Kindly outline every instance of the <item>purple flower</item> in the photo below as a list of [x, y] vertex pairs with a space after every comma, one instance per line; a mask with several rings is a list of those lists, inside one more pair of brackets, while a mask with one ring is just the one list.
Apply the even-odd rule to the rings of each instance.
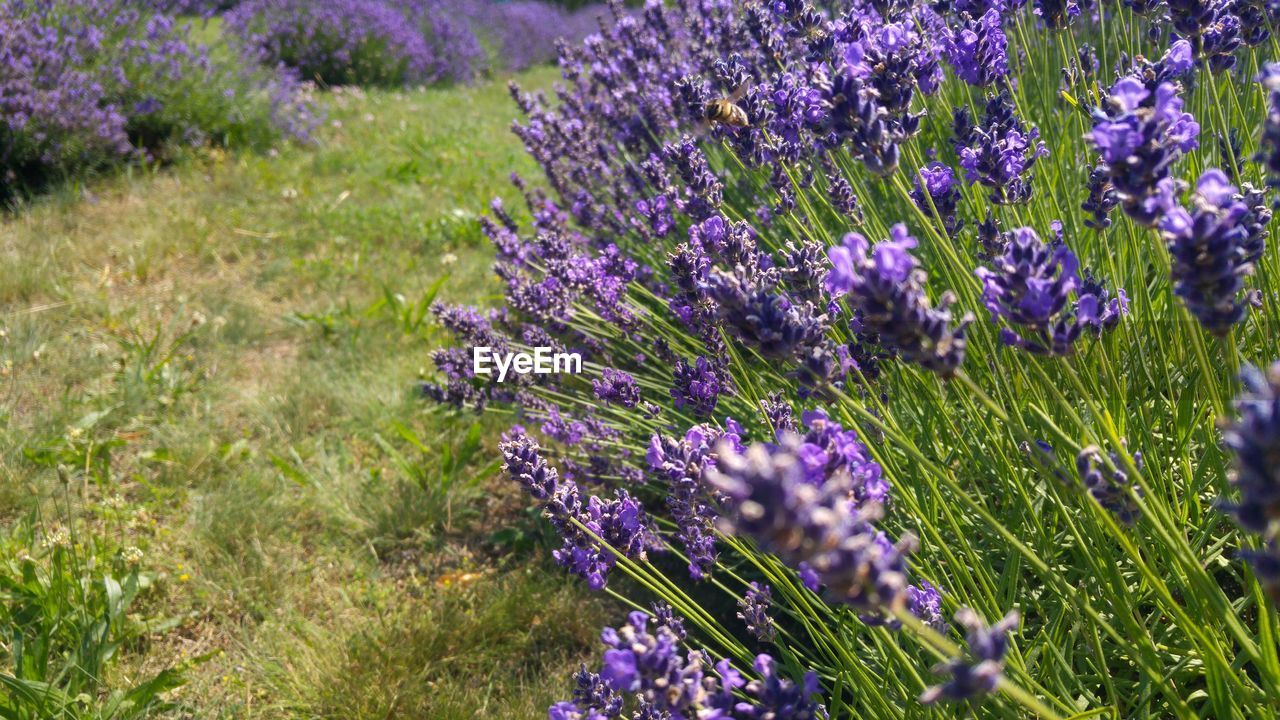
[[1198, 145], [1199, 126], [1190, 114], [1182, 111], [1182, 100], [1178, 97], [1176, 85], [1162, 83], [1152, 92], [1137, 77], [1125, 76], [1112, 87], [1105, 111], [1100, 111], [1088, 138], [1102, 155], [1099, 167], [1109, 181], [1126, 214], [1143, 225], [1156, 225], [1164, 209], [1162, 182], [1169, 178], [1170, 166], [1185, 153]]
[[988, 627], [976, 612], [966, 607], [956, 611], [955, 620], [967, 629], [966, 640], [969, 650], [968, 657], [955, 658], [935, 668], [936, 673], [949, 675], [951, 679], [940, 685], [931, 687], [920, 696], [920, 701], [925, 704], [931, 704], [939, 700], [956, 701], [973, 700], [994, 692], [999, 682], [1008, 646], [1008, 634], [1019, 626], [1019, 614], [1013, 610], [996, 624]]
[[1280, 452], [1280, 361], [1265, 372], [1253, 367], [1246, 368], [1240, 376], [1245, 389], [1235, 400], [1237, 418], [1224, 434], [1224, 443], [1235, 453], [1235, 467], [1231, 478], [1233, 486], [1239, 491], [1240, 501], [1223, 506], [1242, 527], [1249, 531], [1268, 537], [1273, 533], [1273, 523], [1280, 519]]
[[959, 78], [972, 85], [982, 87], [991, 85], [1005, 78], [1008, 73], [1007, 39], [1002, 28], [1001, 11], [993, 6], [976, 18], [965, 15], [958, 29], [948, 29], [942, 45], [948, 61]]
[[682, 359], [677, 362], [674, 369], [674, 383], [670, 392], [677, 409], [688, 408], [696, 417], [707, 417], [714, 411], [720, 395], [727, 390], [719, 374], [706, 357], [699, 356], [691, 364]]
[[[549, 710], [549, 720], [581, 720], [617, 717], [615, 697], [630, 701], [638, 711], [637, 718], [652, 720], [663, 718], [700, 718], [727, 720], [825, 720], [827, 712], [811, 698], [820, 691], [815, 673], [808, 673], [799, 685], [781, 675], [769, 655], [758, 655], [752, 668], [759, 678], [748, 681], [726, 660], [715, 661], [703, 652], [682, 650], [681, 638], [660, 622], [650, 629], [647, 614], [633, 611], [624, 627], [603, 629], [601, 639], [605, 649], [597, 676], [587, 674], [590, 690], [575, 692], [575, 701], [558, 703]], [[593, 677], [598, 677], [603, 689], [598, 689]]]
[[1054, 30], [1064, 29], [1085, 11], [1091, 9], [1094, 5], [1093, 0], [1036, 0], [1034, 14], [1040, 17], [1047, 27]]
[[966, 315], [954, 328], [948, 307], [953, 299], [947, 293], [937, 307], [931, 307], [922, 287], [926, 277], [909, 251], [917, 245], [903, 224], [891, 228], [891, 239], [871, 246], [863, 235], [852, 233], [845, 236], [843, 244], [827, 251], [833, 267], [825, 282], [828, 291], [837, 296], [846, 296], [851, 307], [858, 312], [865, 332], [877, 335], [885, 346], [899, 353], [909, 362], [914, 362], [945, 377], [953, 374], [963, 360], [965, 344], [965, 329], [972, 318]]
[[734, 336], [745, 344], [757, 350], [767, 359], [786, 359], [795, 355], [798, 350], [815, 344], [824, 337], [826, 315], [819, 315], [811, 303], [793, 303], [787, 296], [776, 291], [774, 281], [761, 273], [750, 273], [740, 266], [733, 274], [713, 269], [708, 278], [706, 289], [708, 296], [715, 301], [719, 320], [735, 331]]
[[950, 167], [935, 161], [920, 169], [915, 180], [913, 189], [910, 194], [914, 203], [925, 215], [940, 220], [946, 234], [954, 239], [965, 224], [957, 217], [958, 206], [961, 198], [954, 173]]
[[[1121, 522], [1132, 525], [1139, 516], [1139, 509], [1135, 499], [1143, 496], [1139, 486], [1129, 481], [1127, 473], [1120, 469], [1121, 460], [1117, 454], [1111, 452], [1109, 466], [1104, 462], [1100, 449], [1090, 445], [1080, 452], [1076, 459], [1077, 470], [1083, 483], [1090, 494], [1103, 508], [1116, 515]], [[1134, 454], [1133, 459], [1137, 468], [1142, 469], [1141, 454]]]
[[521, 432], [512, 432], [513, 437], [501, 444], [500, 449], [504, 459], [503, 470], [537, 500], [545, 500], [555, 493], [559, 483], [558, 472], [541, 457], [541, 450], [536, 441]]
[[1241, 22], [1239, 17], [1230, 12], [1233, 4], [1230, 0], [1166, 0], [1173, 29], [1181, 36], [1188, 40], [1197, 58], [1203, 60], [1214, 74], [1229, 69], [1235, 65], [1236, 60], [1234, 54], [1241, 44]]
[[772, 605], [772, 595], [770, 587], [766, 584], [751, 582], [745, 594], [738, 602], [738, 618], [743, 620], [750, 635], [761, 642], [772, 642], [776, 636], [776, 629], [773, 621], [768, 612]]
[[874, 503], [859, 508], [849, 500], [855, 488], [852, 476], [847, 472], [834, 472], [820, 485], [808, 479], [801, 437], [787, 434], [777, 445], [754, 444], [741, 454], [722, 444], [716, 468], [705, 473], [710, 483], [725, 495], [726, 514], [720, 519], [724, 531], [752, 538], [765, 550], [794, 566], [807, 562], [834, 599], [862, 610], [877, 610], [904, 602], [906, 586], [905, 557], [914, 540], [908, 539], [895, 545], [872, 525], [880, 511]]
[[698, 425], [689, 429], [681, 439], [654, 435], [651, 440], [646, 459], [651, 470], [666, 481], [668, 489], [666, 501], [676, 528], [676, 534], [690, 560], [689, 571], [693, 579], [702, 580], [709, 574], [716, 561], [714, 525], [716, 519], [715, 498], [703, 477], [704, 471], [715, 464], [713, 448], [722, 439], [737, 448], [741, 431], [735, 423], [730, 423], [729, 430], [721, 431], [708, 425]]
[[522, 433], [514, 432], [500, 445], [505, 460], [504, 470], [526, 488], [534, 498], [543, 502], [544, 513], [562, 537], [562, 546], [552, 554], [560, 564], [586, 580], [590, 588], [597, 590], [604, 588], [609, 573], [616, 563], [615, 551], [631, 559], [644, 559], [648, 549], [657, 547], [657, 541], [641, 505], [624, 490], [617, 490], [614, 498], [608, 500], [592, 495], [583, 503], [579, 487], [570, 480], [559, 481], [557, 472], [542, 459], [538, 445]]
[[1262, 135], [1258, 160], [1263, 164], [1268, 174], [1270, 183], [1274, 186], [1280, 186], [1280, 62], [1267, 64], [1257, 78], [1267, 94], [1266, 111], [1267, 115], [1262, 128]]
[[[1122, 291], [1114, 301], [1097, 280], [1089, 276], [1090, 284], [1086, 291], [1080, 278], [1076, 256], [1060, 240], [1053, 245], [1044, 244], [1032, 228], [1017, 228], [1002, 235], [1004, 251], [993, 258], [993, 268], [981, 267], [975, 272], [983, 285], [983, 301], [990, 313], [993, 322], [1007, 324], [1001, 331], [1001, 338], [1008, 345], [1019, 347], [1038, 354], [1065, 355], [1071, 352], [1073, 344], [1086, 328], [1097, 332], [1114, 327], [1125, 308], [1126, 299]], [[1075, 304], [1070, 303], [1073, 293], [1078, 298]]]
[[981, 124], [975, 124], [966, 107], [956, 109], [953, 119], [954, 142], [967, 182], [980, 184], [990, 189], [989, 198], [994, 204], [1018, 204], [1028, 202], [1032, 194], [1032, 168], [1038, 159], [1049, 154], [1035, 126], [1028, 128], [1018, 116], [1007, 92], [1002, 91], [988, 99]]
[[1109, 216], [1112, 209], [1118, 204], [1119, 200], [1109, 177], [1107, 169], [1104, 165], [1099, 164], [1090, 171], [1087, 187], [1088, 191], [1088, 197], [1080, 207], [1090, 216], [1085, 218], [1084, 223], [1087, 227], [1100, 231], [1106, 230], [1111, 226], [1112, 222]]
[[[821, 409], [803, 412], [802, 419], [806, 430], [800, 437], [801, 442], [797, 454], [803, 464], [806, 479], [813, 484], [823, 484], [832, 473], [842, 473], [850, 476], [852, 488], [850, 498], [857, 506], [888, 503], [890, 488], [879, 464], [872, 459], [869, 452], [854, 430], [846, 430], [838, 423], [830, 419]], [[778, 431], [778, 439], [782, 439], [789, 431]]]
[[597, 398], [607, 403], [618, 405], [625, 408], [634, 408], [640, 401], [640, 391], [633, 377], [626, 372], [612, 368], [605, 368], [600, 379], [592, 381], [593, 389]]
[[935, 630], [941, 632], [945, 629], [946, 625], [942, 615], [942, 596], [940, 590], [927, 581], [922, 581], [919, 586], [909, 586], [906, 590], [907, 609], [914, 615]]
[[1199, 179], [1190, 210], [1168, 201], [1159, 226], [1170, 254], [1174, 290], [1205, 329], [1217, 335], [1224, 335], [1245, 316], [1245, 304], [1239, 297], [1244, 284], [1244, 277], [1254, 271], [1255, 243], [1261, 243], [1261, 233], [1255, 235], [1251, 226], [1255, 213], [1220, 170], [1210, 169]]

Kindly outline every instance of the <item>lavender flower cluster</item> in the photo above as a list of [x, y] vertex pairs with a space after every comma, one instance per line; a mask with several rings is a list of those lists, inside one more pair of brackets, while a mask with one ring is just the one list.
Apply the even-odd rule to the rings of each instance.
[[615, 553], [633, 559], [644, 559], [647, 550], [660, 548], [642, 506], [624, 490], [620, 489], [609, 499], [584, 494], [576, 483], [568, 479], [561, 479], [557, 470], [545, 461], [536, 442], [518, 431], [503, 443], [504, 471], [525, 488], [528, 493], [543, 504], [545, 513], [562, 537], [562, 547], [553, 553], [557, 561], [585, 580], [592, 589], [603, 589], [617, 560]]
[[0, 171], [0, 202], [66, 176], [128, 160], [161, 157], [173, 144], [198, 144], [213, 140], [246, 144], [267, 144], [283, 136], [305, 138], [313, 123], [311, 108], [294, 74], [260, 67], [253, 58], [216, 59], [192, 39], [190, 27], [170, 15], [118, 0], [5, 0], [0, 3]]
[[1243, 374], [1244, 392], [1237, 398], [1236, 407], [1238, 417], [1225, 434], [1225, 443], [1235, 453], [1236, 465], [1231, 482], [1239, 492], [1239, 501], [1225, 504], [1225, 508], [1245, 530], [1255, 535], [1261, 547], [1243, 552], [1262, 585], [1280, 603], [1280, 465], [1277, 461], [1280, 457], [1280, 361], [1265, 371], [1250, 367]]
[[604, 629], [600, 638], [606, 649], [598, 672], [589, 672], [584, 666], [578, 674], [573, 700], [558, 703], [549, 708], [549, 720], [602, 720], [622, 717], [623, 706], [628, 700], [636, 709], [636, 718], [701, 718], [724, 720], [825, 720], [828, 714], [813, 698], [819, 691], [818, 678], [810, 672], [799, 685], [782, 675], [770, 655], [759, 654], [752, 665], [752, 679], [748, 679], [727, 660], [715, 660], [702, 651], [682, 649], [683, 631], [659, 620], [650, 628], [651, 617], [641, 612], [632, 612], [625, 626]]
[[[1186, 157], [1205, 151], [1189, 98], [1254, 42], [1245, 3], [1217, 3], [1202, 17], [1173, 2], [1132, 9], [1170, 19], [1177, 34], [1158, 33], [1163, 52], [1119, 59], [1109, 77], [1089, 47], [1072, 52], [1063, 106], [1072, 105], [1080, 183], [1067, 187], [1058, 148], [1041, 135], [1028, 89], [1013, 74], [1031, 61], [1013, 51], [1028, 28], [1063, 33], [1116, 11], [1090, 2], [818, 3], [687, 0], [625, 12], [617, 5], [598, 33], [560, 49], [561, 84], [550, 95], [509, 88], [523, 117], [514, 130], [541, 171], [541, 184], [512, 176], [529, 220], [526, 228], [498, 201], [481, 227], [494, 246], [505, 303], [490, 311], [441, 306], [435, 312], [458, 343], [434, 354], [440, 373], [423, 391], [437, 401], [478, 408], [500, 403], [553, 439], [564, 480], [525, 434], [502, 445], [508, 471], [539, 501], [564, 541], [555, 558], [598, 588], [619, 559], [663, 551], [679, 556], [697, 590], [730, 583], [742, 629], [756, 642], [773, 643], [792, 630], [778, 609], [803, 587], [866, 624], [964, 634], [969, 649], [938, 668], [947, 677], [922, 700], [974, 700], [1000, 689], [1018, 614], [988, 626], [962, 603], [926, 579], [935, 548], [918, 548], [880, 455], [897, 451], [891, 407], [919, 420], [918, 399], [893, 397], [905, 386], [924, 393], [974, 390], [970, 373], [1014, 357], [1047, 375], [1111, 350], [1128, 317], [1150, 311], [1163, 279], [1142, 278], [1126, 292], [1108, 251], [1117, 227], [1155, 239], [1176, 298], [1209, 334], [1228, 338], [1257, 300], [1248, 287], [1264, 253], [1271, 212], [1268, 193], [1245, 183], [1243, 169], [1208, 170], [1188, 193]], [[739, 717], [714, 711], [727, 676], [709, 682], [705, 659], [674, 652], [680, 634], [633, 619], [631, 629], [607, 636], [604, 668], [582, 675], [575, 700], [552, 707], [552, 718], [614, 717], [635, 702], [642, 717]], [[1080, 442], [1078, 497], [1134, 528], [1143, 520], [1142, 454], [1125, 457]], [[469, 347], [571, 348], [601, 372], [587, 379], [526, 375], [501, 383], [469, 371]], [[1258, 150], [1275, 183], [1280, 179], [1280, 71], [1273, 65], [1260, 76], [1269, 108]], [[1241, 464], [1239, 519], [1258, 533], [1259, 476]], [[1274, 455], [1253, 432], [1228, 438], [1242, 457]], [[1027, 451], [1065, 484], [1066, 474], [1042, 440]], [[761, 553], [780, 574], [740, 572]], [[1265, 553], [1251, 556], [1260, 576], [1280, 565]], [[1273, 551], [1276, 534], [1267, 523], [1263, 542]], [[603, 495], [587, 498], [587, 482], [603, 486]], [[992, 323], [973, 322], [982, 307]], [[1084, 217], [1056, 214], [1074, 206]]]

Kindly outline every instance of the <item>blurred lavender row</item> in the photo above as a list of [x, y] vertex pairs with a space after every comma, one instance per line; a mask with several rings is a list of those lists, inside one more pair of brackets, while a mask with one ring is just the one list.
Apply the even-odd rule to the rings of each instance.
[[[229, 29], [270, 60], [297, 69], [301, 76], [324, 84], [425, 85], [473, 81], [477, 76], [499, 70], [519, 70], [556, 59], [556, 41], [561, 38], [575, 44], [598, 29], [603, 6], [592, 6], [573, 11], [539, 0], [496, 2], [484, 0], [246, 0], [224, 15]], [[186, 12], [214, 13], [226, 5], [226, 1], [177, 0]]]

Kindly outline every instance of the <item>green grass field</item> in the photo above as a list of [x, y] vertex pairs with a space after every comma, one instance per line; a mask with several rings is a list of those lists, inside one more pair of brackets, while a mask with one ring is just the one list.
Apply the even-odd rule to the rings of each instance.
[[[19, 577], [25, 564], [47, 571], [56, 546], [91, 569], [127, 557], [150, 583], [122, 620], [129, 632], [103, 678], [106, 688], [128, 688], [150, 673], [195, 658], [186, 685], [170, 693], [182, 717], [530, 718], [568, 690], [568, 675], [592, 649], [605, 610], [546, 561], [538, 526], [518, 494], [495, 478], [494, 423], [447, 412], [417, 398], [415, 382], [429, 367], [434, 332], [422, 316], [429, 298], [486, 303], [494, 292], [489, 250], [475, 220], [495, 194], [513, 198], [506, 180], [510, 170], [535, 171], [508, 129], [514, 111], [501, 78], [470, 89], [325, 94], [326, 123], [316, 147], [283, 147], [269, 154], [201, 153], [167, 167], [68, 187], [0, 219], [0, 542], [0, 576]], [[549, 87], [555, 71], [542, 68], [519, 78], [527, 87]]]

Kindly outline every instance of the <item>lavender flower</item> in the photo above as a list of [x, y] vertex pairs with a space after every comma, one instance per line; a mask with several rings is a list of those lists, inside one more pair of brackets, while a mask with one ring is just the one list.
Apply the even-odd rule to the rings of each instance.
[[1224, 442], [1235, 454], [1235, 467], [1231, 480], [1240, 493], [1240, 501], [1224, 507], [1244, 529], [1263, 535], [1270, 531], [1273, 522], [1280, 519], [1280, 464], [1276, 460], [1280, 453], [1280, 361], [1265, 372], [1249, 366], [1240, 375], [1245, 390], [1236, 398], [1235, 407], [1238, 418], [1224, 433]]
[[945, 629], [946, 624], [942, 614], [942, 596], [940, 590], [927, 581], [922, 581], [919, 586], [909, 586], [906, 590], [907, 610], [934, 630], [941, 632]]
[[1249, 222], [1254, 213], [1220, 170], [1212, 169], [1205, 172], [1198, 182], [1190, 210], [1171, 202], [1172, 191], [1164, 193], [1166, 210], [1159, 226], [1170, 253], [1175, 293], [1182, 298], [1188, 309], [1207, 330], [1218, 335], [1224, 335], [1245, 315], [1245, 305], [1239, 297], [1244, 277], [1253, 272], [1255, 249]]
[[715, 301], [719, 320], [736, 331], [735, 336], [747, 345], [756, 349], [767, 359], [790, 358], [801, 348], [812, 346], [824, 336], [826, 316], [818, 314], [811, 303], [796, 304], [784, 295], [774, 291], [774, 281], [757, 272], [753, 280], [744, 268], [739, 267], [733, 275], [716, 269], [711, 271], [707, 285], [707, 293]]
[[777, 446], [751, 445], [742, 455], [723, 445], [719, 450], [717, 467], [706, 474], [708, 481], [725, 495], [726, 513], [720, 521], [725, 532], [748, 536], [792, 566], [808, 563], [834, 599], [865, 611], [892, 608], [906, 601], [905, 557], [914, 541], [909, 538], [895, 545], [872, 525], [880, 511], [874, 503], [858, 508], [847, 500], [854, 490], [852, 475], [846, 472], [834, 472], [819, 486], [806, 477], [803, 443], [797, 435], [786, 435]]
[[512, 437], [501, 444], [500, 449], [504, 459], [503, 470], [520, 484], [533, 497], [538, 500], [546, 500], [554, 494], [559, 484], [558, 472], [541, 457], [541, 450], [536, 441], [521, 432], [515, 432]]
[[1227, 5], [1229, 12], [1239, 18], [1241, 39], [1244, 44], [1250, 47], [1257, 47], [1268, 41], [1271, 37], [1272, 32], [1271, 28], [1280, 14], [1280, 7], [1273, 2], [1260, 2], [1256, 0], [1230, 0]]
[[1064, 29], [1085, 11], [1093, 6], [1092, 0], [1036, 0], [1034, 14], [1040, 17], [1047, 27], [1054, 30]]
[[955, 174], [950, 167], [935, 161], [919, 170], [910, 195], [916, 206], [926, 215], [940, 220], [944, 230], [949, 237], [956, 238], [965, 223], [956, 215], [961, 197], [956, 182]]
[[943, 41], [943, 50], [956, 75], [969, 84], [981, 87], [988, 86], [1003, 80], [1008, 74], [1007, 39], [1002, 28], [1001, 10], [993, 6], [976, 18], [964, 16], [958, 30], [948, 28]]
[[691, 364], [682, 359], [677, 362], [674, 369], [674, 384], [670, 392], [677, 409], [688, 407], [695, 416], [704, 417], [708, 416], [714, 411], [720, 395], [727, 389], [718, 372], [706, 357], [699, 356]]
[[[850, 476], [852, 488], [849, 499], [859, 507], [871, 504], [886, 504], [889, 499], [890, 488], [879, 464], [872, 459], [865, 445], [859, 441], [856, 431], [845, 429], [820, 409], [802, 413], [802, 421], [806, 429], [800, 437], [799, 456], [803, 464], [806, 479], [813, 484], [823, 484], [831, 474], [838, 473]], [[787, 434], [786, 430], [777, 432], [780, 440]]]
[[737, 616], [745, 622], [749, 634], [761, 642], [772, 642], [776, 636], [776, 630], [773, 620], [768, 613], [772, 603], [772, 595], [770, 587], [766, 584], [751, 581], [745, 594], [738, 602], [739, 610]]
[[681, 639], [662, 623], [650, 629], [647, 614], [633, 611], [624, 627], [603, 629], [600, 637], [605, 647], [600, 670], [596, 677], [586, 673], [573, 702], [556, 703], [549, 711], [549, 720], [583, 720], [616, 717], [616, 698], [630, 699], [638, 710], [637, 718], [721, 718], [725, 720], [825, 720], [827, 712], [811, 699], [819, 690], [816, 675], [808, 673], [799, 685], [779, 675], [776, 665], [768, 655], [758, 655], [753, 668], [759, 679], [745, 681], [726, 659], [716, 662], [700, 651], [681, 651]]
[[[1099, 332], [1116, 324], [1128, 301], [1122, 291], [1114, 301], [1094, 278], [1087, 292], [1083, 291], [1075, 255], [1063, 244], [1048, 245], [1030, 228], [1018, 228], [1002, 235], [1005, 242], [1003, 253], [994, 258], [994, 270], [984, 267], [977, 268], [976, 274], [983, 285], [983, 301], [995, 323], [1004, 322], [1011, 326], [1001, 328], [1001, 340], [1008, 345], [1022, 348], [1037, 354], [1061, 355], [1070, 354], [1074, 343], [1085, 329]], [[1071, 296], [1077, 294], [1077, 302], [1072, 306]]]
[[922, 703], [931, 704], [941, 700], [955, 701], [974, 700], [993, 692], [999, 684], [1008, 647], [1008, 634], [1019, 626], [1019, 616], [1017, 611], [1012, 611], [994, 625], [987, 627], [978, 614], [969, 608], [962, 608], [955, 614], [955, 620], [967, 629], [966, 640], [969, 650], [968, 657], [957, 657], [935, 668], [936, 673], [950, 675], [950, 679], [943, 684], [929, 688], [919, 697]]
[[1111, 226], [1112, 222], [1109, 216], [1111, 211], [1119, 202], [1105, 166], [1099, 164], [1090, 171], [1087, 187], [1089, 195], [1080, 208], [1090, 215], [1084, 219], [1084, 224], [1088, 227], [1100, 231], [1106, 230]]
[[1234, 467], [1230, 475], [1231, 483], [1239, 492], [1239, 501], [1221, 503], [1222, 509], [1231, 515], [1242, 528], [1257, 535], [1262, 542], [1262, 549], [1241, 551], [1241, 557], [1249, 563], [1259, 581], [1273, 599], [1280, 604], [1280, 486], [1280, 414], [1280, 362], [1276, 362], [1265, 373], [1254, 366], [1246, 366], [1240, 377], [1245, 390], [1235, 400], [1237, 418], [1224, 432], [1224, 443], [1235, 455]]
[[1203, 60], [1214, 74], [1235, 66], [1234, 54], [1241, 44], [1241, 22], [1238, 16], [1230, 12], [1233, 3], [1229, 0], [1166, 0], [1172, 26], [1175, 31], [1190, 42], [1196, 57]]
[[1267, 115], [1262, 128], [1262, 135], [1258, 160], [1264, 165], [1269, 177], [1269, 183], [1274, 187], [1280, 187], [1280, 63], [1268, 63], [1256, 79], [1267, 92]]
[[615, 404], [628, 409], [636, 407], [640, 399], [640, 391], [633, 377], [626, 372], [612, 368], [605, 368], [600, 379], [592, 381], [593, 389], [597, 398], [607, 403]]
[[1190, 114], [1182, 111], [1183, 104], [1175, 85], [1162, 83], [1152, 92], [1136, 77], [1123, 77], [1112, 87], [1105, 112], [1099, 112], [1093, 129], [1088, 137], [1101, 154], [1102, 162], [1099, 167], [1110, 182], [1126, 214], [1143, 225], [1155, 225], [1162, 213], [1164, 203], [1160, 197], [1162, 182], [1168, 178], [1171, 165], [1184, 154], [1198, 145], [1199, 126]]
[[652, 436], [646, 457], [650, 470], [666, 480], [668, 491], [666, 502], [676, 526], [676, 534], [690, 560], [689, 571], [693, 579], [702, 580], [709, 574], [717, 559], [713, 528], [717, 516], [714, 507], [716, 498], [702, 476], [715, 462], [713, 447], [722, 440], [737, 448], [742, 429], [730, 421], [728, 430], [722, 431], [707, 425], [698, 425], [689, 429], [680, 440], [659, 435]]
[[538, 445], [522, 433], [514, 432], [500, 446], [504, 459], [504, 470], [526, 488], [534, 498], [543, 502], [544, 513], [562, 537], [562, 546], [552, 554], [560, 564], [586, 580], [590, 588], [598, 590], [606, 586], [608, 574], [616, 564], [615, 551], [629, 558], [643, 560], [648, 549], [658, 546], [641, 505], [624, 490], [617, 490], [614, 498], [606, 500], [593, 495], [584, 504], [578, 486], [570, 480], [560, 481], [557, 472], [542, 459]]
[[931, 307], [923, 289], [925, 275], [909, 252], [917, 245], [903, 224], [891, 228], [891, 239], [871, 246], [861, 234], [851, 233], [845, 236], [843, 244], [828, 251], [833, 267], [825, 282], [828, 291], [837, 296], [847, 296], [849, 303], [860, 315], [864, 331], [878, 335], [882, 343], [905, 358], [945, 377], [954, 373], [964, 359], [965, 329], [972, 317], [967, 314], [954, 328], [948, 307], [953, 300], [947, 293], [937, 307]]
[[967, 182], [980, 184], [990, 189], [989, 198], [994, 204], [1020, 204], [1028, 201], [1032, 194], [1032, 168], [1039, 158], [1048, 155], [1048, 150], [1035, 126], [1028, 128], [1018, 116], [1009, 96], [1004, 91], [988, 99], [981, 124], [974, 124], [967, 108], [959, 108], [953, 117], [954, 141]]
[[[1142, 497], [1142, 490], [1139, 486], [1129, 481], [1127, 473], [1120, 469], [1121, 461], [1115, 453], [1110, 453], [1110, 468], [1104, 463], [1100, 450], [1092, 445], [1080, 452], [1076, 459], [1077, 469], [1083, 483], [1090, 494], [1103, 508], [1114, 514], [1123, 524], [1132, 525], [1140, 515], [1135, 497]], [[1142, 458], [1140, 452], [1132, 457], [1137, 468], [1142, 469]]]

